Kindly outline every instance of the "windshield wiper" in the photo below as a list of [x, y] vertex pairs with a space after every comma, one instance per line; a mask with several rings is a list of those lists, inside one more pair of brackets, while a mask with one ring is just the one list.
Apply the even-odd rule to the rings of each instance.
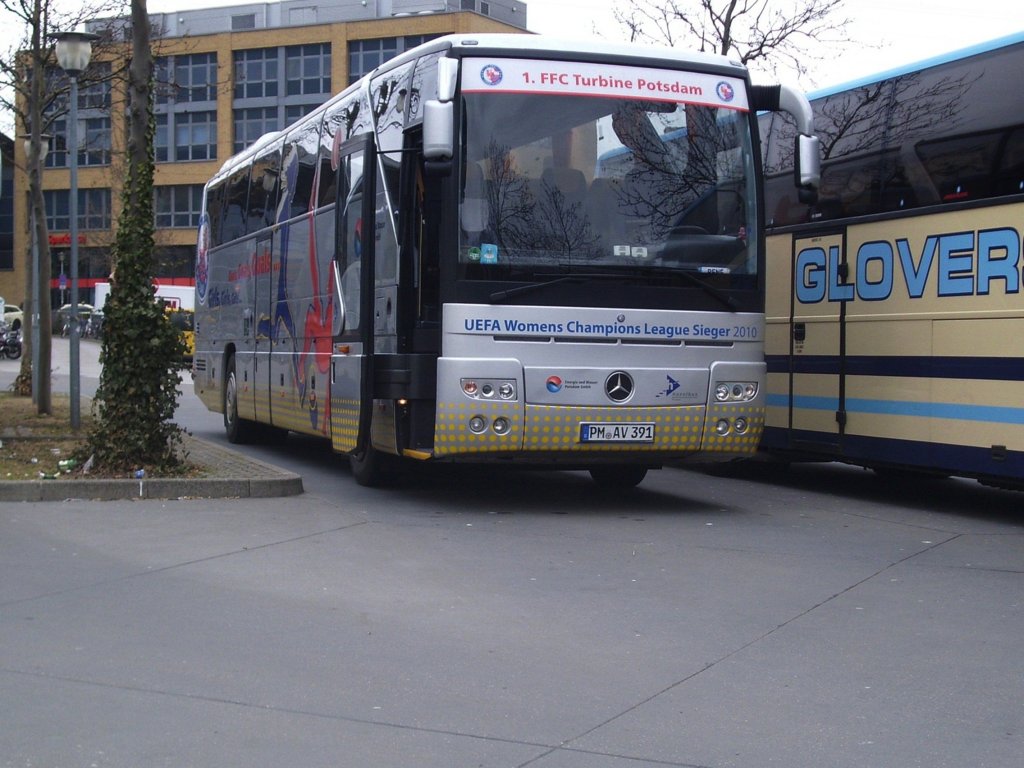
[[492, 303], [501, 303], [512, 297], [543, 289], [554, 285], [572, 282], [582, 282], [586, 280], [609, 280], [634, 283], [639, 279], [649, 279], [653, 277], [678, 277], [699, 288], [718, 301], [731, 311], [736, 312], [740, 308], [736, 299], [700, 279], [690, 272], [681, 270], [658, 270], [656, 274], [647, 269], [643, 272], [630, 274], [600, 273], [582, 273], [560, 276], [552, 279], [521, 285], [492, 293], [489, 298]]
[[701, 289], [710, 296], [718, 301], [731, 311], [735, 312], [739, 310], [739, 305], [734, 297], [707, 283], [695, 275], [691, 272], [683, 270], [680, 270], [669, 273], [678, 276], [684, 279], [692, 285]]
[[580, 282], [591, 279], [618, 280], [629, 280], [628, 276], [611, 273], [580, 273], [569, 275], [564, 275], [552, 279], [521, 285], [492, 293], [489, 298], [492, 303], [502, 302], [512, 297], [542, 289], [553, 285], [571, 282]]

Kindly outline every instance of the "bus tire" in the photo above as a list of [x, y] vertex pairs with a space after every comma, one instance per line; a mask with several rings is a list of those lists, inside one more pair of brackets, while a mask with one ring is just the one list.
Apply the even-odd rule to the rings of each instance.
[[369, 445], [366, 446], [348, 455], [352, 475], [358, 485], [366, 487], [378, 487], [389, 485], [397, 472], [397, 458], [381, 452]]
[[244, 444], [252, 442], [259, 426], [253, 422], [240, 418], [238, 414], [238, 386], [234, 355], [228, 358], [225, 370], [225, 382], [223, 390], [223, 420], [227, 438], [231, 444]]
[[598, 486], [609, 489], [628, 489], [633, 488], [640, 484], [646, 476], [648, 468], [642, 465], [601, 465], [593, 467], [589, 470], [591, 477]]

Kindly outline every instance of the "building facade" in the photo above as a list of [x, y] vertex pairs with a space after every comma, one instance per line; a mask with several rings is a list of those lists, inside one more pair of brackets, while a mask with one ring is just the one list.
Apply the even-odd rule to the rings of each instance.
[[[226, 159], [266, 133], [284, 128], [389, 58], [430, 39], [451, 33], [526, 32], [526, 4], [515, 0], [342, 0], [327, 5], [301, 0], [285, 1], [151, 15], [153, 52], [156, 60], [154, 216], [155, 230], [154, 279], [186, 286], [192, 282], [203, 186]], [[99, 77], [81, 79], [78, 103], [78, 267], [80, 302], [92, 303], [96, 283], [108, 281], [111, 267], [110, 248], [121, 207], [119, 183], [124, 174], [124, 89], [121, 77], [105, 77], [127, 53], [131, 34], [126, 20], [98, 20], [86, 28], [114, 42], [99, 49], [88, 73]], [[52, 273], [51, 306], [58, 307], [68, 299], [70, 239], [67, 116], [53, 121], [43, 177]], [[0, 262], [0, 295], [14, 303], [24, 296], [30, 248], [27, 224], [27, 176], [20, 170], [14, 174], [12, 258]]]

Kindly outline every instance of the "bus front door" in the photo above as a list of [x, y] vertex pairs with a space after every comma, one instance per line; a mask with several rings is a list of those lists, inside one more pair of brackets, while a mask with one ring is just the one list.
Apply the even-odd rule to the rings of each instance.
[[805, 237], [795, 237], [793, 241], [793, 275], [790, 323], [789, 392], [789, 450], [835, 454], [840, 451], [846, 416], [845, 406], [846, 308], [854, 288], [847, 261], [845, 231], [831, 231]]
[[348, 454], [368, 450], [372, 399], [374, 324], [373, 320], [374, 302], [374, 240], [375, 162], [371, 135], [350, 140], [339, 149], [334, 275], [336, 299], [343, 322], [340, 333], [335, 336], [331, 360], [331, 436], [334, 449]]

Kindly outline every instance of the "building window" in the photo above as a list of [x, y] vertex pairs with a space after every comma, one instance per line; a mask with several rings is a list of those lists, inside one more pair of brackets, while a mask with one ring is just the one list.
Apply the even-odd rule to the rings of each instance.
[[79, 190], [79, 228], [83, 230], [103, 230], [111, 228], [111, 191], [108, 187], [104, 189], [89, 189]]
[[109, 62], [96, 62], [88, 69], [80, 83], [78, 103], [79, 109], [84, 110], [96, 109], [109, 110], [111, 105], [111, 66]]
[[285, 108], [285, 124], [290, 125], [309, 114], [321, 105], [319, 102], [318, 103], [299, 105], [287, 105]]
[[234, 135], [233, 152], [238, 152], [253, 143], [265, 134], [279, 129], [278, 118], [278, 109], [274, 107], [264, 107], [260, 108], [234, 109]]
[[216, 111], [159, 113], [155, 115], [154, 155], [156, 162], [199, 160], [215, 159], [217, 155]]
[[[92, 166], [109, 165], [111, 161], [111, 133], [110, 116], [84, 118], [79, 120], [78, 151], [78, 165], [83, 166]], [[49, 148], [44, 163], [44, 168], [63, 168], [68, 166], [68, 122], [66, 118], [62, 118], [50, 124], [51, 137], [49, 141]]]
[[314, 6], [309, 6], [305, 7], [293, 8], [289, 10], [289, 26], [308, 25], [317, 23], [317, 8]]
[[[100, 189], [78, 189], [78, 230], [105, 230], [111, 228], [111, 191], [108, 187]], [[50, 231], [68, 231], [70, 227], [70, 199], [69, 190], [45, 190], [43, 194], [48, 227]]]
[[111, 160], [111, 134], [110, 119], [109, 115], [104, 117], [90, 118], [84, 120], [85, 135], [78, 149], [78, 164], [84, 166], [110, 165]]
[[289, 95], [331, 94], [331, 47], [329, 43], [320, 43], [285, 47], [285, 58], [286, 90]]
[[187, 185], [157, 186], [154, 191], [155, 225], [158, 228], [194, 228], [198, 227], [202, 210], [202, 202], [203, 184]]
[[164, 113], [155, 115], [154, 153], [156, 162], [167, 162], [169, 159], [169, 118], [168, 114]]
[[260, 49], [234, 51], [234, 99], [252, 98], [276, 97], [278, 93], [279, 67], [277, 48]]
[[174, 126], [174, 159], [178, 161], [197, 160], [207, 160], [216, 158], [216, 110], [190, 113], [185, 112], [173, 114]]
[[161, 277], [195, 277], [195, 260], [196, 250], [194, 246], [161, 246], [154, 249], [155, 274]]
[[252, 13], [250, 14], [243, 14], [233, 15], [231, 18], [231, 27], [233, 31], [251, 30], [256, 28], [256, 15]]
[[407, 36], [400, 38], [387, 38], [372, 40], [350, 41], [349, 46], [349, 84], [353, 83], [377, 67], [399, 54], [438, 37], [437, 33], [426, 35]]
[[399, 39], [395, 38], [386, 38], [384, 39], [353, 41], [349, 42], [349, 84], [353, 83], [378, 66], [398, 54]]
[[59, 168], [68, 166], [67, 151], [67, 121], [64, 117], [53, 121], [48, 129], [51, 135], [49, 142], [49, 148], [44, 161], [44, 168]]
[[156, 64], [157, 104], [165, 104], [170, 102], [187, 103], [215, 101], [217, 88], [217, 61], [215, 52], [157, 58]]
[[[4, 171], [0, 184], [0, 271], [12, 270], [14, 266], [13, 235], [14, 231], [13, 202], [13, 173]], [[2, 141], [4, 145], [2, 162], [5, 169], [14, 166], [6, 147], [10, 147], [13, 154], [13, 146], [10, 145], [9, 140], [5, 138]]]

